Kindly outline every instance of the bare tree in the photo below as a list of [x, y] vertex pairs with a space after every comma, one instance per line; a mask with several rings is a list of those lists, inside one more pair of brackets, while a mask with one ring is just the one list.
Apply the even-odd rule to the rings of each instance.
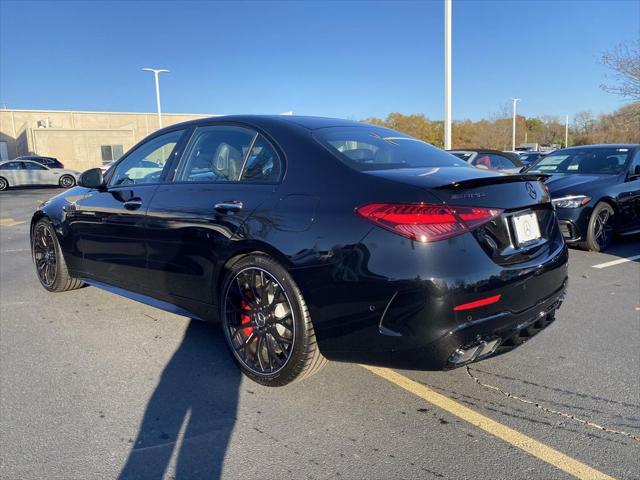
[[604, 65], [613, 72], [610, 84], [602, 84], [601, 88], [607, 92], [616, 94], [635, 101], [640, 100], [640, 40], [637, 40], [630, 45], [624, 44], [620, 44], [611, 51], [604, 53], [601, 60]]

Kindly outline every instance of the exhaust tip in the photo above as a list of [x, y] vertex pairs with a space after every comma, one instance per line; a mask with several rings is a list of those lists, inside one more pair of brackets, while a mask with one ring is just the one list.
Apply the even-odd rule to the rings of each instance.
[[448, 360], [449, 364], [456, 366], [460, 366], [471, 362], [494, 353], [500, 344], [501, 338], [495, 338], [488, 341], [482, 341], [471, 346], [463, 348], [462, 347], [455, 350]]

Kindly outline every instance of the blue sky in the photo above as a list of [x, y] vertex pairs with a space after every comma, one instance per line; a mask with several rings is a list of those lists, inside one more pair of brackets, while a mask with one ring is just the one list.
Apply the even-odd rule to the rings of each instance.
[[[210, 113], [278, 113], [292, 110], [297, 114], [331, 116], [359, 119], [371, 116], [386, 116], [388, 112], [423, 113], [434, 120], [443, 118], [443, 0], [424, 1], [286, 2], [136, 2], [114, 1], [41, 2], [0, 0], [0, 100], [10, 108], [127, 111], [156, 111], [152, 75], [141, 71], [141, 67], [160, 67], [172, 70], [161, 79], [162, 105], [165, 112]], [[513, 95], [522, 98], [518, 111], [528, 116], [572, 114], [585, 108], [597, 113], [618, 108], [623, 102], [617, 97], [599, 90], [607, 72], [598, 62], [603, 51], [640, 36], [640, 3], [636, 0], [591, 1], [587, 0], [453, 0], [453, 118], [485, 118], [498, 111]]]

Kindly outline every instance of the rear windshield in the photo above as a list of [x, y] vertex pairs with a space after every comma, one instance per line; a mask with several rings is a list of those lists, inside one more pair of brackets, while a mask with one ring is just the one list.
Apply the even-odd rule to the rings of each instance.
[[466, 163], [452, 155], [420, 140], [389, 129], [374, 127], [364, 126], [362, 127], [336, 127], [319, 129], [314, 132], [314, 137], [337, 156], [342, 162], [359, 171], [387, 169], [454, 166], [469, 167]]
[[621, 172], [627, 160], [630, 149], [626, 148], [599, 148], [595, 149], [581, 148], [582, 149], [560, 150], [540, 159], [530, 167], [529, 171], [546, 173], [603, 174], [617, 174]]
[[450, 152], [450, 153], [458, 158], [463, 159], [461, 160], [467, 161], [472, 157], [473, 153], [469, 152]]

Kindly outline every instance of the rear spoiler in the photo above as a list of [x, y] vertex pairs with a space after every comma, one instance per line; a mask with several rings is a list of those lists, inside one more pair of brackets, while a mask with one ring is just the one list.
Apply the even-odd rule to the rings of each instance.
[[454, 190], [464, 188], [473, 188], [483, 186], [508, 183], [530, 181], [540, 181], [544, 183], [551, 175], [542, 173], [521, 173], [515, 174], [491, 177], [480, 177], [451, 183], [435, 187], [435, 189], [441, 189]]

